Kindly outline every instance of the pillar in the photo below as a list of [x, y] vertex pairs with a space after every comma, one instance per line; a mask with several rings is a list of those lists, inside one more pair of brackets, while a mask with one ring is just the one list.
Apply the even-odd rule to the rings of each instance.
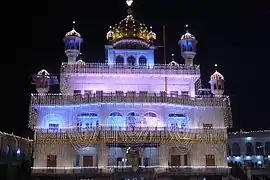
[[99, 168], [103, 168], [107, 166], [108, 164], [108, 148], [105, 143], [106, 142], [101, 142], [98, 147], [98, 166]]
[[161, 143], [159, 147], [159, 165], [162, 166], [168, 166], [169, 154], [169, 150], [168, 146], [164, 143]]

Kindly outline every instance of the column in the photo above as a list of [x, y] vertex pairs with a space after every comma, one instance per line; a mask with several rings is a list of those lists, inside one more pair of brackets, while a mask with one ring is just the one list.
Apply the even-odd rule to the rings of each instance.
[[181, 160], [180, 165], [183, 166], [185, 165], [184, 157], [185, 159], [184, 155], [180, 155], [180, 162]]
[[167, 147], [165, 143], [161, 143], [159, 147], [159, 165], [162, 166], [168, 166], [169, 152], [169, 150], [168, 145]]
[[107, 166], [108, 164], [108, 148], [105, 143], [106, 142], [102, 142], [99, 144], [98, 151], [98, 166], [99, 168], [103, 168]]

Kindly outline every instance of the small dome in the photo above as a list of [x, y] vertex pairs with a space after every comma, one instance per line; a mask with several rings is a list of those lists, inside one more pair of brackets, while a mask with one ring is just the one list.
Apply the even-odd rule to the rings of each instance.
[[186, 33], [185, 34], [181, 36], [181, 40], [188, 39], [195, 39], [195, 35], [194, 37], [191, 33], [188, 32], [188, 25], [186, 25]]
[[65, 37], [70, 36], [72, 36], [81, 37], [80, 33], [79, 33], [74, 29], [72, 29], [72, 30], [66, 33]]
[[73, 29], [70, 31], [66, 33], [65, 37], [72, 36], [81, 37], [80, 33], [75, 30], [75, 21], [73, 21]]
[[182, 34], [181, 40], [188, 39], [195, 39], [195, 37], [191, 34], [188, 32], [186, 32], [183, 36]]
[[220, 73], [217, 71], [215, 71], [211, 76], [211, 80], [224, 80], [224, 76]]
[[44, 69], [40, 71], [37, 73], [37, 76], [45, 76], [43, 75], [47, 76], [50, 76], [50, 72], [49, 74], [47, 70]]

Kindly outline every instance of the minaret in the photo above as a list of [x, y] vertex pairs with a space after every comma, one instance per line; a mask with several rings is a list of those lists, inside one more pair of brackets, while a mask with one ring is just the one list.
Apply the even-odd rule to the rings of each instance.
[[181, 54], [185, 61], [185, 64], [188, 66], [193, 66], [193, 61], [196, 54], [196, 46], [198, 42], [193, 35], [188, 32], [188, 25], [186, 25], [186, 32], [181, 38], [178, 42], [179, 45], [181, 49]]
[[77, 56], [80, 54], [81, 42], [82, 44], [83, 40], [81, 37], [80, 33], [78, 33], [75, 29], [75, 21], [73, 21], [73, 29], [71, 31], [67, 32], [64, 39], [65, 47], [65, 53], [68, 58], [68, 63], [75, 63], [76, 61]]
[[212, 74], [209, 82], [211, 87], [211, 92], [214, 96], [219, 97], [223, 95], [225, 87], [224, 89], [224, 76], [220, 73], [217, 71], [217, 64], [215, 64], [215, 69], [216, 69], [214, 73]]

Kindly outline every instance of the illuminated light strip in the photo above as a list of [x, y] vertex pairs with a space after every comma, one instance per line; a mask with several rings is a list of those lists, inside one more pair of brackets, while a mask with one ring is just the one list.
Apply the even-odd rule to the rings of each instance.
[[[144, 169], [153, 168], [166, 168], [183, 169], [231, 169], [231, 167], [227, 166], [160, 166], [156, 165], [158, 166], [138, 166], [141, 168], [146, 168]], [[98, 166], [94, 166], [90, 167], [30, 167], [33, 169], [40, 170], [47, 169], [64, 170], [81, 169], [94, 169], [111, 168], [132, 168], [132, 166], [102, 166], [96, 167]]]

